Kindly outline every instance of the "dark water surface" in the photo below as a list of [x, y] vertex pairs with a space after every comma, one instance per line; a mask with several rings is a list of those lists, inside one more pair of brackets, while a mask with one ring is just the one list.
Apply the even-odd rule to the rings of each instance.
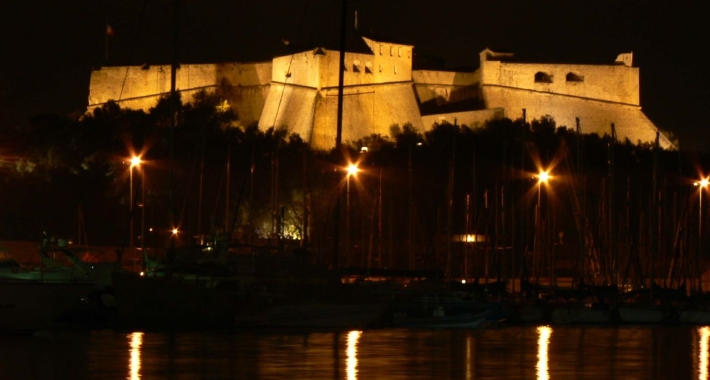
[[509, 326], [468, 330], [417, 330], [395, 329], [333, 332], [281, 331], [260, 331], [225, 333], [153, 333], [104, 331], [94, 332], [60, 332], [31, 337], [0, 336], [0, 379], [374, 379], [708, 379], [708, 350], [710, 327], [656, 326], [584, 327]]

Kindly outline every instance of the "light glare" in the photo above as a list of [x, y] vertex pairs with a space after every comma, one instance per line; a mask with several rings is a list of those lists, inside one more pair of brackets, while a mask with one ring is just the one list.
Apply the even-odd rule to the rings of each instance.
[[355, 164], [349, 164], [347, 168], [347, 170], [348, 176], [355, 175], [359, 170], [357, 165]]

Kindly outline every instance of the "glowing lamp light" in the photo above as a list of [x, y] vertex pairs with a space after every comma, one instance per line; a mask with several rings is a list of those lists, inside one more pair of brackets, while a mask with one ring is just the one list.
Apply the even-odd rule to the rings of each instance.
[[178, 232], [178, 229], [177, 228], [173, 228], [172, 230], [172, 234], [176, 236], [177, 236]]
[[359, 170], [357, 165], [353, 164], [349, 164], [347, 168], [347, 172], [348, 176], [355, 175]]
[[699, 180], [701, 181], [694, 182], [694, 186], [707, 187], [710, 182], [709, 181], [706, 177], [705, 179]]
[[132, 167], [140, 166], [142, 162], [141, 158], [138, 156], [133, 156], [130, 161], [131, 168]]
[[551, 177], [548, 171], [541, 171], [538, 175], [539, 182], [541, 182], [546, 183]]

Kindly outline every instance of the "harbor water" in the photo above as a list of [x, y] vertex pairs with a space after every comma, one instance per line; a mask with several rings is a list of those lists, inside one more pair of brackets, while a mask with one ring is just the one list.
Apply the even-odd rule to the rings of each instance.
[[229, 332], [119, 332], [114, 330], [41, 332], [32, 336], [0, 336], [0, 378], [5, 379], [445, 379], [709, 379], [709, 362], [710, 327], [668, 326], [502, 326], [473, 329], [386, 329], [339, 331], [265, 330]]

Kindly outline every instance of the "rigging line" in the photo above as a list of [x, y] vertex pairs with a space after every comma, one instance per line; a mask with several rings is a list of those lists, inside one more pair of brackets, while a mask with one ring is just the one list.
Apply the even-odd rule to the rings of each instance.
[[128, 61], [129, 65], [126, 65], [126, 69], [121, 87], [117, 101], [120, 102], [124, 91], [130, 67], [130, 63], [133, 59], [133, 55], [136, 49], [137, 43], [140, 39], [138, 37], [142, 28], [146, 8], [147, 4], [147, 0], [144, 0], [139, 19], [139, 21], [129, 53], [129, 57]]
[[[274, 119], [272, 124], [272, 128], [276, 129], [276, 126], [275, 126], [286, 89], [286, 83], [289, 77], [288, 74], [290, 73], [292, 64], [295, 54], [291, 54], [291, 55], [286, 73], [286, 76], [284, 80], [283, 89], [279, 98], [279, 101], [274, 115]], [[296, 35], [297, 38], [294, 40], [298, 40], [301, 35], [303, 28], [307, 6], [307, 2], [304, 2], [304, 8], [302, 12], [301, 17]]]

